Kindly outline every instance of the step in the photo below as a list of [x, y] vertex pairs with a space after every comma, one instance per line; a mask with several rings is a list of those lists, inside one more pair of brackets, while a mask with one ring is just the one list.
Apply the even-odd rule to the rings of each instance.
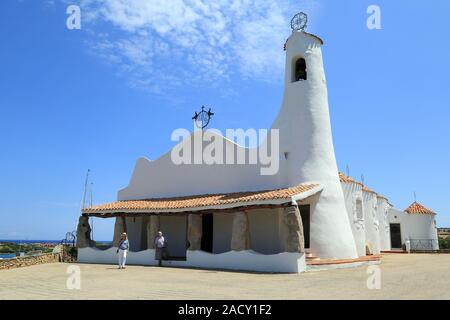
[[354, 259], [329, 259], [307, 260], [307, 265], [311, 266], [330, 265], [336, 265], [349, 264], [363, 262], [379, 262], [381, 259], [381, 255], [374, 255], [370, 256], [367, 256]]
[[321, 259], [320, 258], [311, 253], [306, 252], [305, 257], [307, 261], [317, 260]]

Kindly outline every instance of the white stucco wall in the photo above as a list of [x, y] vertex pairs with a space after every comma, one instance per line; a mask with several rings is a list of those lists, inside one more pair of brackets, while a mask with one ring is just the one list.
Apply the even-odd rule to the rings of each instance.
[[[358, 256], [361, 257], [366, 256], [365, 244], [366, 242], [365, 228], [364, 211], [364, 206], [362, 192], [362, 186], [358, 184], [354, 183], [348, 183], [342, 182], [342, 187], [344, 194], [347, 212], [357, 250]], [[357, 202], [358, 200], [362, 202], [362, 215], [358, 217], [357, 210]]]
[[366, 244], [370, 245], [374, 254], [380, 254], [380, 234], [379, 230], [380, 226], [378, 219], [377, 213], [378, 207], [378, 202], [377, 197], [375, 193], [363, 191], [364, 216], [365, 224]]
[[[272, 255], [267, 255], [259, 254], [253, 251], [243, 251], [239, 252], [233, 251], [216, 255], [200, 251], [188, 251], [186, 261], [164, 261], [163, 265], [174, 267], [190, 267], [237, 270], [267, 272], [294, 273], [304, 272], [306, 268], [305, 258], [304, 254], [296, 253], [283, 253]], [[112, 248], [103, 251], [93, 248], [80, 248], [78, 251], [78, 262], [83, 263], [92, 263], [117, 264], [118, 258], [116, 252], [117, 248]], [[138, 252], [129, 252], [127, 259], [127, 264], [132, 265], [148, 265], [155, 266], [159, 263], [154, 259], [155, 255], [155, 250], [145, 250]]]
[[408, 228], [407, 232], [410, 239], [438, 239], [437, 233], [437, 229], [435, 225], [435, 215], [423, 214], [407, 214]]
[[377, 211], [377, 216], [379, 223], [380, 246], [380, 250], [385, 251], [391, 249], [390, 236], [389, 213], [390, 207], [391, 207], [386, 199], [379, 197], [376, 199], [378, 200]]
[[[231, 165], [211, 164], [187, 164], [175, 165], [171, 158], [171, 150], [152, 162], [146, 158], [138, 159], [129, 185], [118, 192], [118, 200], [130, 200], [152, 198], [184, 196], [204, 194], [223, 193], [254, 191], [287, 187], [287, 183], [281, 179], [284, 168], [280, 167], [280, 172], [275, 175], [260, 175], [260, 164], [235, 164]], [[224, 144], [224, 158], [228, 150], [232, 150], [236, 154], [238, 149], [248, 153], [245, 149], [217, 134], [211, 133], [214, 138]], [[175, 148], [181, 148], [181, 145], [188, 145], [196, 139], [201, 139], [203, 132], [195, 131], [189, 137], [178, 144]]]
[[[427, 250], [427, 249], [438, 250], [439, 248], [438, 241], [437, 228], [435, 222], [435, 215], [427, 214], [407, 214], [408, 227], [407, 232], [409, 238], [412, 242], [412, 249], [414, 249], [414, 242], [418, 247], [418, 249], [422, 249]], [[423, 244], [418, 243], [419, 239]], [[433, 240], [430, 242], [427, 240]]]

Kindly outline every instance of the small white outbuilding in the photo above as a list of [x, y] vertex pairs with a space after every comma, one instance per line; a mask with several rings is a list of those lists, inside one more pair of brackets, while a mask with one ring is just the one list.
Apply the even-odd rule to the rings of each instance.
[[437, 232], [436, 219], [435, 220], [436, 213], [417, 202], [413, 202], [409, 207], [404, 210], [400, 210], [393, 208], [389, 211], [390, 228], [392, 248], [399, 249], [404, 248], [405, 244], [408, 240], [412, 251], [434, 251], [439, 250], [438, 236]]

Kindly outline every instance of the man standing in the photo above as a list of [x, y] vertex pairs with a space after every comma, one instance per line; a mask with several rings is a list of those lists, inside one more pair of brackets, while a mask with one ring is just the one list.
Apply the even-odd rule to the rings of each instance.
[[119, 243], [117, 253], [118, 253], [119, 265], [119, 269], [125, 269], [125, 268], [127, 253], [129, 249], [129, 242], [127, 238], [127, 234], [126, 233], [122, 233], [120, 242]]
[[156, 238], [155, 239], [155, 246], [156, 250], [155, 259], [159, 261], [159, 266], [162, 266], [163, 253], [165, 249], [166, 243], [165, 239], [163, 236], [161, 231], [159, 231]]

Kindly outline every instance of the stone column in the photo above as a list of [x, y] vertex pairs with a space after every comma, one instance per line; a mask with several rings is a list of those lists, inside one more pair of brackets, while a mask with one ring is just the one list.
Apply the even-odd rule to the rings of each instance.
[[151, 215], [148, 222], [147, 227], [147, 249], [155, 249], [155, 245], [154, 242], [158, 232], [160, 228], [160, 217], [156, 215]]
[[235, 212], [233, 220], [232, 233], [231, 246], [231, 250], [236, 251], [242, 251], [250, 249], [250, 241], [249, 224], [248, 217], [246, 212]]
[[304, 242], [303, 225], [298, 206], [291, 206], [284, 209], [283, 216], [283, 220], [287, 230], [285, 249], [286, 252], [295, 252], [302, 253], [305, 251], [304, 246]]
[[198, 214], [189, 214], [188, 217], [188, 236], [189, 246], [188, 250], [195, 251], [201, 250], [202, 230], [202, 215]]
[[77, 248], [79, 248], [94, 247], [96, 243], [94, 242], [96, 241], [91, 240], [91, 228], [89, 224], [89, 217], [85, 216], [80, 216], [79, 221], [77, 228], [77, 239], [76, 244]]
[[114, 230], [113, 242], [113, 246], [116, 247], [118, 246], [121, 238], [121, 234], [124, 232], [126, 232], [126, 226], [125, 217], [116, 217], [115, 225]]

